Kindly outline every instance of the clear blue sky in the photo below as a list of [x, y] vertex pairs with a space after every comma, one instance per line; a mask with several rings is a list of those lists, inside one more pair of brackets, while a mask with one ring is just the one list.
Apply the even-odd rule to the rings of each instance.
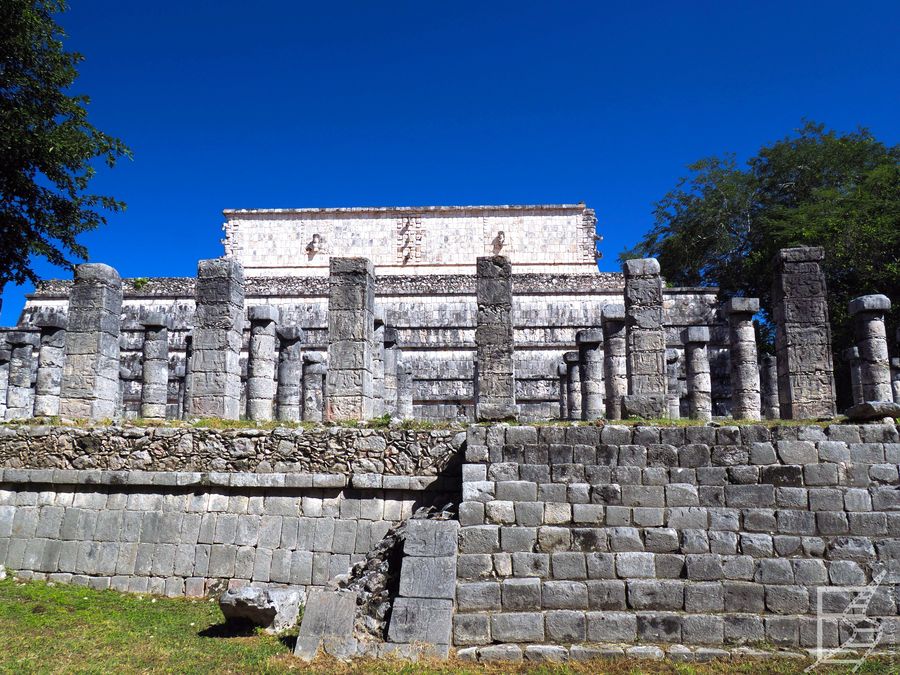
[[[604, 235], [602, 270], [616, 270], [616, 255], [651, 226], [651, 204], [674, 186], [688, 162], [730, 150], [745, 158], [763, 144], [786, 135], [807, 117], [844, 131], [866, 125], [884, 142], [900, 143], [900, 50], [897, 42], [900, 2], [546, 2], [305, 2], [72, 0], [74, 6], [61, 20], [70, 36], [69, 47], [86, 55], [76, 89], [90, 95], [92, 122], [130, 144], [135, 159], [97, 178], [94, 188], [127, 201], [127, 212], [110, 217], [109, 226], [83, 237], [93, 260], [113, 264], [123, 276], [194, 275], [197, 259], [220, 256], [222, 208], [584, 202], [595, 209]], [[0, 324], [15, 323], [27, 289], [6, 287]], [[37, 263], [42, 277], [68, 277], [68, 273]]]

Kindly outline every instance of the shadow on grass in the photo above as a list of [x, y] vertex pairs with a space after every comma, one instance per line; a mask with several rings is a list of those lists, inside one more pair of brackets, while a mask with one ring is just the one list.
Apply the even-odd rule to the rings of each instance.
[[299, 635], [293, 634], [283, 634], [278, 637], [278, 640], [293, 654], [296, 644]]
[[198, 632], [198, 637], [220, 638], [253, 637], [256, 633], [255, 626], [251, 621], [231, 620], [212, 625], [205, 629]]

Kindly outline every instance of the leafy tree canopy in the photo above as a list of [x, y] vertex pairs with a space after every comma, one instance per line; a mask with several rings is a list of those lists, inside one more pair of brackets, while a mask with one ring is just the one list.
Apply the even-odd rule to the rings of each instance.
[[123, 142], [96, 129], [87, 119], [88, 97], [69, 91], [78, 76], [76, 67], [83, 59], [82, 55], [64, 50], [64, 32], [54, 19], [54, 14], [67, 9], [63, 0], [0, 0], [0, 292], [6, 282], [22, 283], [37, 280], [31, 265], [31, 255], [41, 255], [55, 265], [70, 266], [70, 257], [85, 258], [87, 251], [77, 241], [77, 235], [106, 223], [103, 211], [123, 211], [125, 204], [110, 197], [92, 194], [87, 190], [95, 171], [95, 161], [101, 161], [111, 168], [121, 156], [131, 156]]
[[895, 302], [888, 325], [896, 327], [900, 309], [900, 146], [888, 147], [864, 129], [845, 134], [826, 129], [824, 125], [808, 122], [792, 135], [762, 148], [741, 167], [732, 155], [703, 159], [689, 166], [690, 174], [655, 205], [655, 225], [633, 249], [623, 252], [619, 258], [657, 257], [667, 280], [680, 285], [720, 286], [724, 296], [737, 295], [760, 297], [763, 308], [770, 308], [774, 256], [779, 248], [801, 245], [824, 246], [826, 253], [825, 267], [836, 356], [852, 342], [847, 301], [862, 294], [883, 293]]

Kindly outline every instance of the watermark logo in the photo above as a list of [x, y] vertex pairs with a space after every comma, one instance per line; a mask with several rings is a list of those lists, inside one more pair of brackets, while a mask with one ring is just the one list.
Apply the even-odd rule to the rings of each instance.
[[[885, 638], [885, 627], [880, 617], [871, 617], [867, 615], [869, 605], [887, 575], [887, 570], [882, 570], [873, 576], [872, 581], [865, 586], [817, 587], [817, 659], [813, 664], [806, 668], [804, 672], [811, 672], [823, 665], [835, 665], [852, 666], [851, 672], [855, 673]], [[835, 602], [829, 602], [827, 596], [834, 595], [839, 608], [841, 599], [848, 591], [852, 599], [839, 611], [826, 611], [827, 607], [835, 606]], [[838, 646], [825, 646], [834, 644], [838, 640]], [[841, 635], [846, 635], [845, 639], [841, 640]]]

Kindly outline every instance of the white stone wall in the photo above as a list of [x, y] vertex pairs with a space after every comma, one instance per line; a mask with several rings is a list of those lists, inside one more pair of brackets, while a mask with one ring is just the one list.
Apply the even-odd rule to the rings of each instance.
[[[585, 273], [597, 270], [593, 252], [596, 220], [591, 210], [579, 204], [573, 205], [296, 209], [224, 210], [225, 255], [242, 262], [246, 276], [327, 276], [330, 256], [360, 256], [372, 259], [378, 276], [404, 274], [473, 274], [476, 257], [500, 253], [510, 258], [517, 272]], [[321, 241], [318, 252], [307, 248], [317, 233]], [[502, 245], [498, 235], [504, 232]]]

